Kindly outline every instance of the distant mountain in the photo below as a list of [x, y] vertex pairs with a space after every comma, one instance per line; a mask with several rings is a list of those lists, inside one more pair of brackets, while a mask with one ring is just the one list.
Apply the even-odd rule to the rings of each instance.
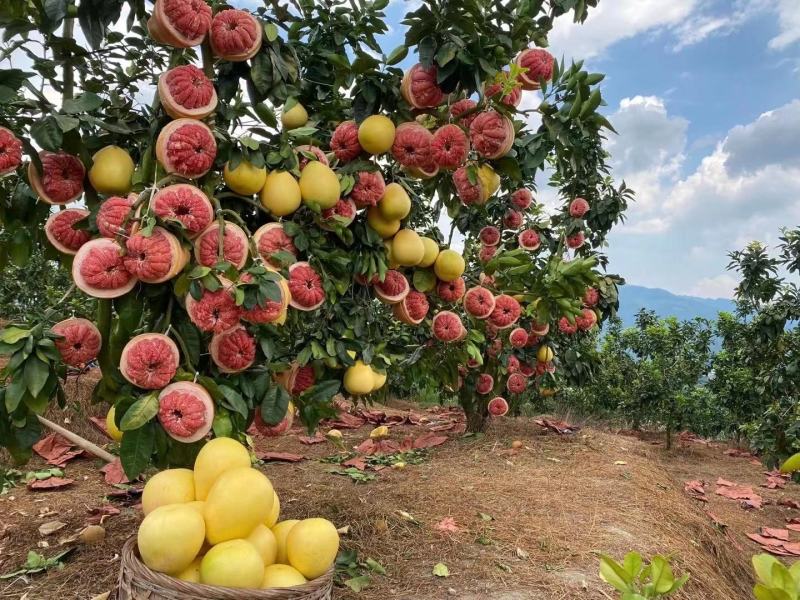
[[620, 306], [619, 315], [625, 325], [630, 326], [634, 324], [634, 317], [643, 307], [655, 311], [658, 316], [663, 317], [673, 316], [681, 320], [686, 320], [696, 317], [702, 317], [713, 321], [721, 311], [733, 311], [735, 307], [731, 300], [723, 299], [712, 299], [689, 296], [676, 295], [663, 289], [649, 288], [633, 285], [625, 285], [620, 288]]

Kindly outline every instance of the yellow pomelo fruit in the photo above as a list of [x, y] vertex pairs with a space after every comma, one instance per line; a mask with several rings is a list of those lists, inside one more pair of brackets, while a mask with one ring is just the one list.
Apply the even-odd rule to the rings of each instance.
[[370, 207], [367, 212], [367, 222], [382, 238], [387, 239], [393, 237], [399, 230], [401, 225], [400, 220], [387, 220], [383, 218], [378, 208], [379, 207]]
[[301, 521], [291, 529], [286, 541], [287, 551], [287, 557], [290, 565], [294, 567], [308, 579], [314, 579], [324, 574], [332, 565], [337, 555], [339, 547], [339, 536], [335, 527], [330, 521], [320, 518], [309, 518]]
[[296, 179], [289, 173], [285, 171], [273, 171], [266, 176], [264, 185], [260, 192], [260, 200], [262, 205], [275, 216], [280, 217], [287, 216], [295, 212], [299, 207], [301, 203], [301, 194], [299, 185]]
[[297, 586], [306, 583], [307, 579], [298, 571], [293, 567], [283, 564], [275, 564], [266, 567], [262, 587], [263, 589], [274, 588], [284, 588]]
[[409, 215], [411, 208], [411, 201], [405, 189], [399, 183], [391, 183], [386, 186], [384, 196], [378, 203], [378, 207], [381, 215], [386, 221], [401, 220]]
[[264, 578], [264, 565], [259, 553], [253, 545], [244, 539], [233, 539], [213, 546], [202, 559], [200, 570], [201, 583], [208, 585], [215, 585], [236, 588], [260, 588]]
[[415, 266], [419, 264], [423, 259], [425, 254], [425, 247], [420, 236], [414, 231], [410, 229], [401, 229], [394, 237], [392, 241], [392, 257], [397, 264], [408, 267]]
[[186, 503], [186, 506], [191, 508], [195, 510], [200, 514], [203, 515], [203, 514], [205, 503], [204, 501], [194, 501]]
[[275, 561], [277, 553], [277, 542], [274, 533], [265, 525], [259, 523], [253, 530], [246, 539], [254, 546], [259, 553], [265, 566], [273, 564]]
[[390, 431], [387, 425], [382, 425], [373, 429], [370, 433], [369, 438], [375, 440], [380, 440], [388, 438], [390, 435]]
[[206, 525], [206, 536], [209, 543], [214, 544], [237, 538], [246, 538], [257, 525], [263, 523], [271, 513], [274, 496], [274, 490], [268, 478], [262, 473], [250, 467], [243, 467], [227, 471], [218, 477], [207, 496], [203, 513]]
[[304, 106], [297, 102], [292, 108], [287, 111], [282, 111], [281, 120], [282, 125], [285, 130], [290, 130], [305, 126], [309, 118], [307, 111]]
[[780, 467], [780, 471], [783, 473], [792, 473], [800, 469], [800, 453], [797, 453], [786, 459]]
[[287, 564], [286, 539], [291, 529], [301, 521], [294, 519], [278, 522], [272, 529], [273, 534], [275, 535], [277, 546], [277, 550], [275, 563]]
[[395, 136], [395, 125], [389, 118], [383, 115], [372, 115], [364, 120], [359, 127], [358, 132], [358, 137], [361, 147], [367, 152], [374, 155], [382, 154], [390, 150], [393, 144]]
[[420, 267], [429, 267], [433, 265], [440, 252], [438, 243], [433, 239], [426, 237], [422, 237], [421, 239], [424, 246], [424, 254], [423, 258], [417, 266]]
[[189, 503], [195, 501], [195, 491], [194, 474], [190, 469], [170, 469], [159, 472], [147, 481], [142, 494], [142, 506], [144, 514], [147, 515], [160, 506], [175, 504]]
[[272, 528], [278, 521], [279, 516], [280, 512], [280, 501], [278, 496], [276, 492], [274, 492], [274, 495], [272, 507], [270, 514], [264, 523], [268, 528]]
[[264, 186], [267, 175], [266, 167], [255, 167], [252, 163], [245, 161], [241, 161], [234, 169], [230, 169], [230, 163], [225, 164], [223, 173], [224, 179], [229, 188], [238, 194], [246, 196], [251, 196], [259, 192]]
[[240, 467], [249, 467], [251, 463], [249, 452], [242, 444], [230, 438], [222, 437], [213, 439], [204, 445], [197, 455], [194, 466], [195, 496], [197, 500], [205, 500], [209, 491], [216, 480], [223, 472]]
[[126, 195], [132, 188], [132, 178], [135, 168], [134, 162], [128, 152], [117, 146], [105, 146], [93, 156], [93, 164], [88, 174], [91, 185], [99, 193], [103, 194]]
[[371, 393], [374, 385], [374, 378], [372, 369], [359, 360], [352, 366], [347, 368], [343, 380], [344, 388], [352, 395], [362, 395]]
[[140, 555], [144, 563], [153, 570], [173, 575], [184, 571], [197, 556], [201, 549], [205, 536], [205, 528], [203, 517], [195, 510], [184, 504], [172, 504], [157, 508], [146, 516], [139, 527], [137, 541]]
[[486, 192], [487, 199], [494, 195], [498, 190], [500, 186], [500, 176], [488, 165], [481, 165], [478, 170], [478, 177], [482, 186]]
[[315, 204], [324, 210], [336, 205], [340, 197], [340, 186], [339, 179], [331, 168], [319, 161], [310, 161], [301, 173], [299, 184], [302, 200], [305, 204]]
[[378, 371], [373, 370], [373, 376], [374, 382], [373, 387], [373, 391], [376, 391], [381, 388], [385, 385], [387, 378], [387, 373], [382, 373]]
[[116, 426], [115, 419], [115, 406], [112, 406], [107, 413], [106, 418], [106, 430], [109, 436], [116, 442], [120, 442], [123, 436], [123, 432]]
[[463, 274], [465, 269], [465, 262], [463, 257], [454, 250], [447, 249], [440, 252], [435, 261], [434, 266], [434, 272], [439, 279], [446, 282], [450, 282], [455, 280]]
[[537, 360], [542, 363], [546, 363], [552, 361], [554, 356], [553, 350], [549, 346], [543, 345], [538, 349], [537, 354]]
[[195, 558], [192, 562], [186, 569], [174, 576], [178, 579], [193, 583], [200, 583], [200, 572], [201, 558]]

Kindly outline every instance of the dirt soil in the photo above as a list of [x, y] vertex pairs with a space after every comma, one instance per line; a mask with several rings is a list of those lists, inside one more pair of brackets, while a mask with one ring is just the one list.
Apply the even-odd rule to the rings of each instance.
[[[628, 551], [671, 554], [676, 572], [691, 572], [690, 582], [676, 599], [728, 600], [749, 598], [752, 585], [748, 558], [760, 549], [745, 536], [763, 526], [782, 527], [788, 517], [800, 517], [800, 510], [777, 505], [782, 498], [800, 502], [800, 489], [795, 483], [774, 491], [759, 486], [766, 481], [763, 468], [747, 458], [724, 456], [725, 445], [687, 441], [669, 453], [656, 441], [588, 428], [564, 437], [538, 427], [531, 419], [498, 419], [484, 436], [465, 438], [451, 432], [449, 441], [430, 450], [421, 463], [374, 473], [376, 479], [360, 484], [330, 471], [339, 467], [318, 460], [337, 452], [328, 442], [306, 446], [299, 441], [300, 430], [281, 438], [256, 438], [256, 450], [295, 453], [307, 458], [295, 464], [269, 462], [263, 466], [282, 499], [282, 519], [323, 516], [350, 531], [342, 537], [343, 548], [357, 551], [360, 561], [372, 558], [384, 565], [387, 575], [373, 575], [369, 587], [357, 594], [346, 587], [336, 587], [335, 599], [372, 598], [494, 600], [614, 598], [613, 591], [598, 578], [598, 551], [620, 558]], [[58, 491], [28, 491], [22, 484], [0, 497], [0, 574], [18, 570], [30, 549], [50, 556], [73, 546], [61, 570], [0, 581], [0, 598], [51, 599], [90, 598], [113, 589], [119, 568], [118, 551], [140, 522], [137, 509], [107, 495], [116, 490], [104, 482], [99, 461], [79, 457], [66, 467], [66, 476], [76, 480], [72, 486]], [[714, 494], [717, 477], [749, 485], [765, 499], [763, 510], [744, 510], [738, 502]], [[122, 512], [105, 520], [106, 539], [95, 546], [70, 540], [90, 521], [89, 510], [112, 504]], [[685, 480], [706, 480], [706, 503], [690, 498], [684, 491]], [[428, 424], [393, 426], [392, 439], [428, 434]], [[366, 440], [372, 424], [343, 431], [347, 448]], [[52, 535], [41, 535], [38, 527], [55, 519], [67, 525]], [[101, 436], [73, 419], [71, 426], [100, 442]], [[446, 564], [451, 575], [445, 579], [431, 573], [437, 562]], [[447, 517], [452, 518], [458, 531], [441, 531], [436, 527]], [[23, 469], [42, 469], [45, 463], [38, 457]], [[513, 440], [524, 441], [523, 449], [512, 451]]]

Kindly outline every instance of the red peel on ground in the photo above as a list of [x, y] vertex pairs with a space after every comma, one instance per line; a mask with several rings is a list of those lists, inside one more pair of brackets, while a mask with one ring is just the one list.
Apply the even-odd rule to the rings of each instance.
[[58, 434], [54, 433], [42, 439], [33, 445], [33, 450], [48, 462], [48, 464], [58, 467], [63, 467], [71, 460], [85, 453], [80, 449], [74, 449], [74, 445]]

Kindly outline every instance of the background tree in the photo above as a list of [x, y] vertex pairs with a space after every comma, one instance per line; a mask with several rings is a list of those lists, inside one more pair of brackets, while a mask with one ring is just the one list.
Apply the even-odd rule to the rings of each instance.
[[[738, 349], [742, 364], [754, 375], [753, 396], [740, 397], [740, 401], [755, 400], [748, 403], [748, 407], [764, 407], [763, 413], [748, 424], [747, 431], [751, 443], [769, 465], [777, 464], [800, 449], [800, 415], [797, 410], [800, 397], [800, 331], [796, 324], [800, 317], [800, 294], [797, 277], [800, 272], [800, 229], [782, 231], [777, 256], [771, 256], [764, 245], [755, 241], [742, 250], [731, 253], [730, 269], [739, 273], [741, 280], [736, 289], [737, 313], [741, 319]], [[747, 394], [751, 390], [747, 387], [743, 389]]]

